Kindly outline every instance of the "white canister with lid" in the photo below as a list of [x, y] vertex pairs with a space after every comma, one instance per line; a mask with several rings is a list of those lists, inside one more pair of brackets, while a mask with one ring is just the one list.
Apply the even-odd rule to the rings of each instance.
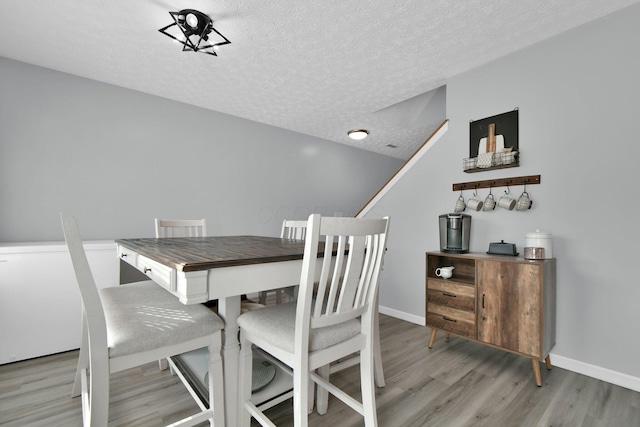
[[526, 233], [525, 240], [525, 247], [539, 247], [544, 248], [544, 258], [547, 259], [553, 258], [552, 247], [552, 235], [548, 233], [541, 232], [539, 229], [533, 232]]

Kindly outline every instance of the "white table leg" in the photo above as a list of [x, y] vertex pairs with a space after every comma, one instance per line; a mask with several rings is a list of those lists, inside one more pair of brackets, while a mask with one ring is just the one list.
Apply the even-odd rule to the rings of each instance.
[[237, 426], [238, 420], [238, 374], [240, 351], [240, 347], [238, 337], [239, 327], [237, 323], [237, 319], [240, 315], [241, 299], [240, 295], [231, 297], [218, 299], [218, 313], [225, 323], [223, 334], [222, 356], [223, 360], [225, 399], [225, 408], [226, 426], [231, 427]]

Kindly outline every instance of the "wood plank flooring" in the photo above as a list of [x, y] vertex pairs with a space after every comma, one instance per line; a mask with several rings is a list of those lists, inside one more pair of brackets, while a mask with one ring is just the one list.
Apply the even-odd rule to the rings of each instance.
[[[425, 426], [539, 426], [640, 427], [640, 393], [555, 367], [549, 372], [542, 366], [543, 387], [535, 387], [530, 360], [454, 337], [446, 341], [443, 334], [439, 334], [432, 350], [427, 348], [430, 329], [381, 315], [381, 342], [387, 387], [376, 390], [379, 425], [384, 427]], [[40, 426], [81, 426], [80, 399], [70, 399], [78, 351], [64, 353], [0, 366], [0, 425], [9, 427]], [[157, 362], [114, 375], [111, 381], [110, 426], [161, 426], [196, 412], [197, 408], [177, 378], [166, 371], [159, 371]], [[363, 426], [361, 417], [336, 399], [331, 399], [328, 413], [322, 417], [315, 413], [310, 416], [310, 426]], [[359, 398], [359, 375], [357, 366], [333, 375], [332, 380]], [[288, 401], [267, 411], [278, 426], [292, 426], [292, 403]]]

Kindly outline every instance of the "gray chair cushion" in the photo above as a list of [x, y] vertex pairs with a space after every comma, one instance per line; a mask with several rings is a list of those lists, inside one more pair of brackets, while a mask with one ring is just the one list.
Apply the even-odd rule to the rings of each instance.
[[[278, 347], [290, 353], [294, 352], [296, 302], [275, 305], [242, 314], [237, 320], [240, 327], [263, 338]], [[311, 351], [319, 350], [342, 342], [360, 333], [361, 329], [359, 318], [336, 325], [311, 330], [309, 349]]]
[[174, 296], [152, 281], [146, 281], [101, 289], [100, 294], [105, 313], [107, 328], [107, 337], [110, 357], [116, 357], [176, 344], [195, 338], [209, 335], [224, 328], [224, 322], [211, 310], [200, 304], [184, 305]]

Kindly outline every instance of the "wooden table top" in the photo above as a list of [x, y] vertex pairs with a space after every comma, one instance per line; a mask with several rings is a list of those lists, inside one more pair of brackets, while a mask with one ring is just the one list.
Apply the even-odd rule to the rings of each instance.
[[207, 237], [118, 239], [114, 242], [162, 264], [185, 272], [224, 267], [296, 260], [303, 259], [305, 240], [295, 240], [272, 237], [254, 236], [209, 236]]

